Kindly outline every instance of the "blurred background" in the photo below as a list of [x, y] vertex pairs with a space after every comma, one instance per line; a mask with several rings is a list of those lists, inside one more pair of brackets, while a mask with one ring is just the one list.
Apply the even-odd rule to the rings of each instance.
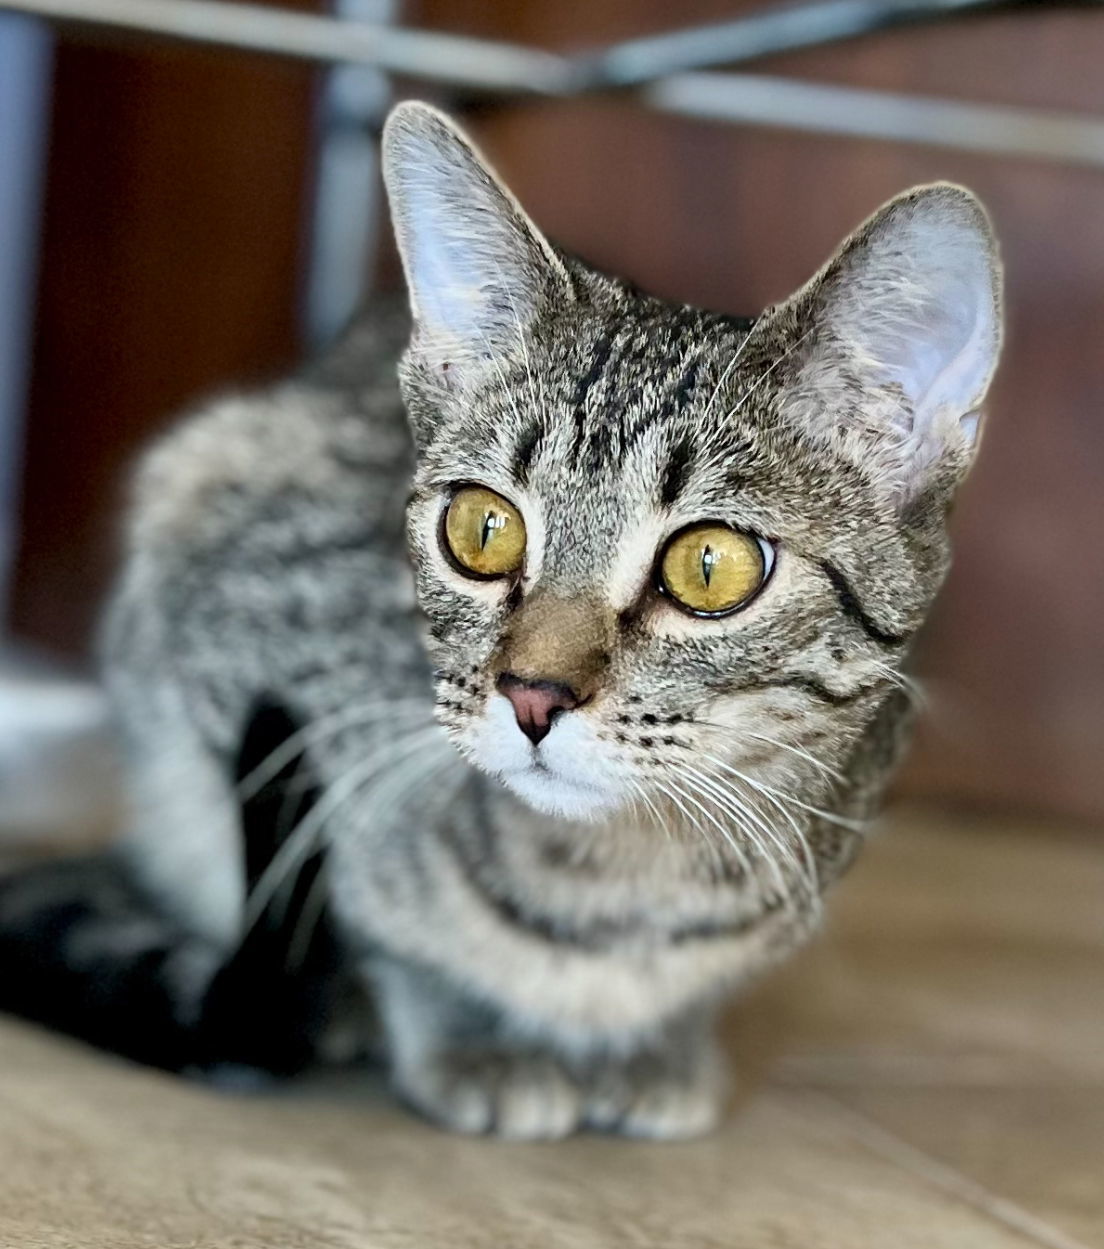
[[662, 295], [746, 315], [791, 292], [878, 204], [909, 185], [944, 177], [970, 185], [988, 204], [1005, 248], [1009, 331], [978, 465], [956, 508], [954, 570], [914, 658], [929, 704], [891, 816], [834, 904], [824, 938], [739, 1007], [725, 1035], [740, 1071], [738, 1113], [712, 1143], [651, 1151], [585, 1141], [551, 1151], [458, 1144], [393, 1111], [361, 1073], [308, 1099], [209, 1097], [0, 1021], [0, 1244], [89, 1245], [231, 1244], [262, 1249], [308, 1245], [733, 1245], [1104, 1248], [1101, 900], [1104, 876], [1104, 0], [680, 0], [0, 0], [0, 865], [118, 831], [113, 759], [92, 657], [96, 616], [113, 572], [128, 464], [181, 408], [227, 388], [275, 377], [333, 336], [363, 298], [401, 285], [379, 190], [376, 136], [390, 102], [414, 94], [451, 108], [473, 132], [540, 225], [563, 246]]
[[[562, 53], [686, 29], [684, 41], [635, 45], [604, 69], [625, 87], [559, 99], [553, 58], [486, 56], [487, 71], [519, 79], [505, 92], [479, 86], [481, 45], [434, 44], [428, 61], [400, 42], [389, 46], [391, 75], [370, 64], [334, 68], [316, 60], [218, 46], [133, 30], [135, 12], [171, 22], [186, 0], [0, 4], [0, 510], [6, 650], [23, 656], [0, 686], [0, 736], [33, 721], [95, 729], [99, 705], [81, 680], [56, 681], [53, 671], [88, 672], [94, 621], [115, 561], [119, 499], [130, 459], [182, 406], [231, 385], [274, 376], [333, 334], [361, 298], [399, 284], [374, 166], [379, 121], [392, 99], [419, 94], [458, 111], [540, 225], [560, 244], [656, 293], [734, 313], [754, 313], [805, 280], [854, 225], [887, 197], [912, 184], [945, 177], [971, 186], [989, 205], [1005, 249], [1010, 330], [980, 460], [955, 515], [956, 565], [916, 658], [931, 706], [900, 789], [934, 802], [1099, 825], [1104, 817], [1104, 146], [1104, 14], [1094, 5], [937, 3], [944, 20], [898, 26], [892, 20], [918, 5], [833, 3], [802, 7], [736, 0], [497, 0], [302, 0], [266, 12], [354, 18], [395, 32], [418, 28]], [[766, 15], [732, 44], [698, 25]], [[861, 9], [874, 32], [779, 52], [844, 30]], [[4, 10], [23, 7], [78, 21], [43, 21]], [[237, 16], [240, 7], [210, 2], [202, 10]], [[88, 21], [101, 6], [115, 24]], [[594, 57], [573, 72], [603, 68]]]

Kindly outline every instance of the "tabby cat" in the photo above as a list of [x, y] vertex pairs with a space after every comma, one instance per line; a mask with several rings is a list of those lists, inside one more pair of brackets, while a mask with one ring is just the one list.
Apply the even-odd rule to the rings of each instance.
[[373, 308], [323, 361], [263, 392], [226, 396], [191, 417], [146, 455], [135, 480], [124, 571], [105, 626], [106, 672], [128, 764], [132, 820], [120, 856], [12, 877], [0, 891], [4, 1004], [167, 1068], [254, 1062], [285, 1068], [359, 1047], [371, 1002], [395, 1087], [419, 1111], [455, 1131], [555, 1139], [583, 1126], [654, 1138], [688, 1137], [713, 1127], [724, 1105], [725, 1073], [711, 1031], [717, 1006], [811, 933], [825, 888], [850, 864], [898, 754], [909, 716], [905, 656], [948, 566], [948, 506], [970, 463], [1000, 340], [1000, 271], [986, 214], [968, 191], [944, 183], [907, 191], [873, 215], [803, 289], [751, 321], [661, 302], [560, 252], [545, 239], [459, 129], [433, 108], [409, 101], [393, 110], [382, 142], [386, 182], [409, 289], [411, 315]]

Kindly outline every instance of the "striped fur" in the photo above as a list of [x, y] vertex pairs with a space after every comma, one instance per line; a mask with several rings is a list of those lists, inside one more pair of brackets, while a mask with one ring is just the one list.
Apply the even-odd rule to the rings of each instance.
[[[299, 968], [321, 932], [377, 1003], [396, 1087], [416, 1108], [452, 1128], [522, 1137], [558, 1136], [584, 1125], [667, 1139], [706, 1130], [719, 1114], [725, 1081], [708, 1028], [717, 1004], [795, 946], [817, 923], [822, 891], [851, 862], [898, 753], [908, 721], [907, 651], [947, 568], [947, 508], [971, 458], [975, 417], [997, 356], [999, 275], [986, 218], [967, 192], [944, 186], [913, 191], [880, 211], [794, 299], [747, 321], [663, 303], [553, 250], [453, 125], [426, 106], [402, 105], [387, 128], [385, 166], [414, 318], [377, 306], [325, 361], [261, 394], [225, 397], [189, 419], [146, 456], [135, 482], [126, 565], [105, 631], [106, 669], [130, 763], [132, 810], [127, 869], [177, 940], [211, 951], [198, 1014], [206, 1012], [215, 966], [230, 967], [266, 924], [277, 963]], [[693, 619], [656, 592], [652, 570], [665, 538], [695, 520], [716, 520], [766, 538], [776, 557], [768, 585], [747, 608], [722, 619]], [[441, 517], [453, 487], [474, 481], [509, 497], [528, 525], [527, 562], [517, 583], [464, 579], [440, 549]], [[493, 679], [519, 647], [552, 680], [587, 680], [586, 696], [533, 748]], [[240, 767], [243, 737], [262, 706], [284, 725], [273, 762]], [[268, 769], [287, 792], [243, 829], [242, 805]], [[296, 787], [279, 770], [295, 757], [310, 777]]]

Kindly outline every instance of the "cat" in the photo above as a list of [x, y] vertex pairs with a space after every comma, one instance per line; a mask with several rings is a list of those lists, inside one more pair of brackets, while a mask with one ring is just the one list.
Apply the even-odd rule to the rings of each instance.
[[[391, 112], [382, 141], [384, 175], [409, 293], [409, 313], [373, 307], [323, 360], [264, 392], [225, 396], [186, 420], [146, 454], [134, 481], [123, 571], [104, 628], [104, 668], [129, 769], [131, 822], [118, 859], [43, 868], [5, 881], [0, 906], [5, 1005], [146, 1060], [178, 1068], [248, 1060], [267, 1044], [277, 1068], [360, 1049], [370, 1003], [396, 1090], [413, 1107], [447, 1129], [519, 1139], [556, 1139], [583, 1127], [669, 1140], [709, 1131], [725, 1109], [727, 1074], [713, 1034], [717, 1008], [815, 930], [825, 889], [851, 864], [907, 735], [910, 705], [903, 661], [948, 566], [947, 510], [971, 462], [1001, 336], [1001, 271], [987, 214], [967, 190], [944, 183], [909, 190], [877, 211], [802, 290], [751, 320], [656, 300], [552, 247], [457, 125], [427, 104], [406, 101]], [[305, 1042], [295, 1031], [300, 1007], [325, 1024]]]

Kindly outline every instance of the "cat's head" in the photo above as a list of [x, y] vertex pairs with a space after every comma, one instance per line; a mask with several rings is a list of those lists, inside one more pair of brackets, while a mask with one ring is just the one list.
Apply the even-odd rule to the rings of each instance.
[[898, 666], [945, 572], [947, 507], [973, 456], [980, 413], [1000, 341], [1000, 273], [988, 218], [969, 192], [949, 184], [917, 188], [890, 202], [865, 223], [804, 288], [751, 323], [658, 301], [563, 256], [547, 242], [464, 136], [441, 113], [411, 102], [394, 110], [384, 136], [385, 175], [411, 296], [414, 332], [400, 374], [419, 454], [408, 532], [438, 680], [439, 716], [462, 753], [540, 810], [592, 818], [640, 799], [709, 806], [723, 794], [784, 792], [820, 803], [900, 680]]

